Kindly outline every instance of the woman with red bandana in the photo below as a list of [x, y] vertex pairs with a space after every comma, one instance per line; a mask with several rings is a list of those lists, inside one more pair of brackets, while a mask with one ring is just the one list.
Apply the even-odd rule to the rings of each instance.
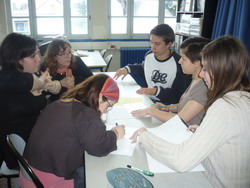
[[[29, 141], [24, 152], [24, 157], [32, 167], [38, 177], [45, 187], [74, 187], [74, 179], [76, 175], [76, 170], [83, 166], [83, 154], [85, 150], [91, 155], [102, 157], [117, 149], [116, 140], [125, 136], [124, 125], [114, 127], [110, 130], [106, 130], [106, 127], [100, 118], [102, 114], [108, 111], [114, 104], [118, 102], [119, 96], [119, 89], [115, 81], [110, 77], [104, 74], [98, 74], [89, 78], [64, 94], [61, 99], [48, 105], [38, 119], [35, 126], [32, 131]], [[20, 173], [21, 187], [35, 187], [34, 183], [24, 178]]]

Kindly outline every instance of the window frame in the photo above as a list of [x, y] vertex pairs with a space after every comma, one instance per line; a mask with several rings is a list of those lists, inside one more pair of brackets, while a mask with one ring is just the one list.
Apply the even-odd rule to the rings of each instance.
[[[64, 34], [62, 34], [68, 38], [83, 39], [87, 39], [91, 38], [91, 31], [92, 25], [90, 13], [91, 7], [91, 1], [87, 0], [87, 16], [71, 16], [70, 0], [63, 0], [63, 16], [58, 16], [58, 17], [63, 18], [64, 26]], [[12, 16], [11, 7], [11, 1], [5, 1], [7, 19], [8, 31], [13, 32], [14, 32], [12, 22], [13, 18], [29, 18], [30, 35], [28, 35], [39, 40], [42, 40], [47, 37], [50, 38], [57, 36], [58, 35], [51, 34], [39, 35], [37, 32], [37, 19], [41, 16], [37, 16], [36, 13], [35, 0], [26, 0], [28, 1], [29, 15], [27, 16], [18, 17]], [[75, 18], [73, 17], [80, 17], [87, 18], [88, 26], [87, 30], [88, 34], [72, 34], [71, 29], [71, 18]], [[52, 16], [47, 16], [49, 19]], [[53, 18], [57, 17], [53, 16]], [[60, 35], [60, 34], [61, 33], [57, 34]]]
[[[109, 6], [108, 15], [108, 21], [109, 31], [108, 29], [109, 38], [112, 39], [122, 38], [127, 39], [135, 39], [133, 38], [140, 39], [148, 39], [149, 37], [149, 33], [147, 34], [134, 34], [133, 31], [133, 19], [137, 16], [134, 16], [134, 0], [127, 0], [128, 5], [127, 6], [127, 33], [125, 34], [112, 34], [111, 31], [111, 19], [113, 18], [120, 17], [118, 16], [111, 16], [111, 1], [113, 0], [109, 0], [108, 8]], [[159, 1], [158, 14], [158, 24], [164, 23], [165, 18], [174, 18], [174, 17], [166, 16], [165, 15], [165, 2], [168, 0], [157, 0]], [[157, 16], [144, 16], [147, 17], [154, 18]], [[177, 13], [175, 17], [176, 18], [177, 17]], [[177, 2], [179, 1], [177, 0], [176, 0]], [[176, 29], [174, 28], [173, 28], [174, 30]], [[141, 15], [140, 17], [142, 17]]]

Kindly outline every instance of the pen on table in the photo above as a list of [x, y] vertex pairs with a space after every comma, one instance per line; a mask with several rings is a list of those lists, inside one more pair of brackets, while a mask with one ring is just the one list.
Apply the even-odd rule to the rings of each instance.
[[150, 176], [154, 176], [154, 174], [155, 173], [151, 172], [137, 168], [130, 165], [127, 165], [127, 167], [140, 172], [146, 175]]

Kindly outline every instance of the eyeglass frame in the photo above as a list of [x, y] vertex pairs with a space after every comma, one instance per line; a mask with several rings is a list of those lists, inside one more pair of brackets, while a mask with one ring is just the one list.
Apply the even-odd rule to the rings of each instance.
[[107, 111], [111, 111], [113, 108], [113, 107], [108, 101], [107, 97], [106, 99], [105, 97], [105, 101], [106, 103], [107, 101], [108, 105]]
[[61, 57], [65, 56], [69, 54], [72, 55], [73, 53], [73, 51], [68, 52], [67, 53], [65, 52], [59, 53], [55, 56], [60, 56]]

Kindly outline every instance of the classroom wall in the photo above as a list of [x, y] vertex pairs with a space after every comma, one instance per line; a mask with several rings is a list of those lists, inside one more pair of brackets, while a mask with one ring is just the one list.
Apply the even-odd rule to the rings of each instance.
[[8, 33], [7, 30], [7, 26], [5, 12], [4, 0], [0, 0], [0, 41], [2, 41], [7, 34]]
[[[91, 34], [90, 39], [101, 39], [103, 40], [108, 39], [109, 35], [107, 30], [108, 24], [108, 0], [91, 0], [92, 4], [90, 8], [90, 12], [94, 12], [96, 14], [91, 14], [91, 18], [93, 26], [91, 29]], [[96, 49], [111, 48], [111, 46], [115, 46], [118, 50], [121, 47], [145, 47], [149, 45], [149, 42], [133, 42], [135, 41], [129, 42], [124, 42], [116, 41], [112, 42], [108, 41], [100, 42], [83, 42], [75, 41], [75, 40], [72, 42], [72, 46], [77, 49]], [[5, 12], [5, 1], [8, 1], [6, 0], [0, 0], [0, 41], [9, 33], [7, 30], [7, 26]], [[49, 40], [51, 38], [47, 38], [40, 42], [45, 42]]]
[[[149, 47], [150, 45], [149, 41], [111, 41], [95, 42], [97, 41], [89, 42], [84, 42], [73, 40], [75, 41], [71, 41], [72, 47], [74, 49], [84, 49], [82, 50], [91, 49], [108, 49], [107, 51], [107, 55], [111, 53], [113, 54], [113, 61], [110, 68], [111, 71], [117, 70], [120, 66], [120, 54], [119, 49], [122, 47]], [[96, 14], [91, 14], [91, 17], [93, 26], [91, 30], [91, 35], [90, 39], [100, 39], [104, 40], [108, 39], [109, 35], [107, 31], [106, 27], [108, 27], [108, 13], [107, 15], [108, 7], [108, 0], [92, 0], [93, 3], [91, 7], [90, 6], [90, 11], [95, 13]], [[7, 28], [7, 24], [5, 12], [5, 1], [7, 0], [0, 0], [0, 43], [9, 32]], [[51, 40], [51, 38], [47, 38], [40, 42], [41, 43]]]

